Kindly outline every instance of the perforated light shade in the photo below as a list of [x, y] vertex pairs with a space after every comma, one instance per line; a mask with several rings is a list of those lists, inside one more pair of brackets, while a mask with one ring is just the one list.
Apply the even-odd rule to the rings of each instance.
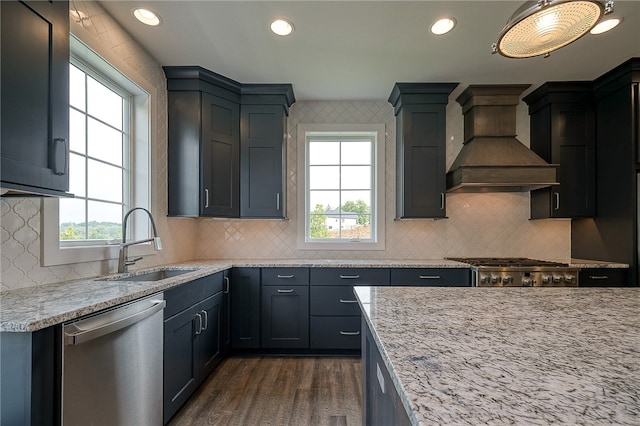
[[498, 52], [504, 56], [514, 58], [524, 58], [545, 55], [569, 44], [589, 32], [598, 22], [605, 12], [605, 8], [602, 2], [585, 0], [573, 1], [550, 1], [531, 1], [527, 2], [513, 14], [500, 34], [496, 46]]

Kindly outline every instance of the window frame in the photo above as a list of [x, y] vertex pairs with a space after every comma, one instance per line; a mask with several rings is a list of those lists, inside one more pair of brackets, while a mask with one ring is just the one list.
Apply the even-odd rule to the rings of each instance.
[[[385, 250], [385, 150], [386, 138], [385, 125], [380, 123], [362, 124], [323, 123], [319, 124], [307, 123], [300, 123], [297, 127], [298, 173], [297, 234], [297, 249], [302, 250]], [[324, 133], [336, 135], [350, 133], [371, 133], [375, 135], [372, 156], [372, 162], [371, 225], [371, 231], [372, 239], [362, 240], [308, 239], [310, 210], [308, 178], [309, 170], [307, 133]]]
[[[130, 69], [122, 61], [114, 57], [106, 59], [73, 34], [70, 34], [70, 54], [89, 67], [121, 87], [131, 94], [130, 103], [130, 126], [129, 173], [127, 189], [130, 195], [125, 201], [125, 209], [132, 205], [150, 208], [151, 204], [152, 182], [151, 167], [152, 155], [151, 130], [154, 125], [153, 103], [151, 101], [155, 96], [155, 89], [135, 74], [127, 74], [121, 70]], [[120, 240], [111, 240], [107, 243], [89, 245], [80, 243], [66, 246], [59, 240], [59, 198], [41, 198], [41, 238], [40, 257], [42, 266], [50, 266], [116, 259], [119, 253]], [[132, 232], [127, 238], [143, 239], [150, 238], [148, 220], [142, 215], [132, 215], [128, 229]], [[151, 244], [143, 244], [130, 247], [130, 255], [151, 255], [155, 253]]]

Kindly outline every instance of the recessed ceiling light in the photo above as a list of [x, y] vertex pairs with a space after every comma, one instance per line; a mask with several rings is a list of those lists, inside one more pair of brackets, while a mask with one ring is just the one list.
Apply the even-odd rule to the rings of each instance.
[[270, 27], [272, 32], [278, 35], [282, 36], [286, 36], [291, 34], [294, 30], [293, 24], [289, 21], [283, 18], [279, 18], [272, 21]]
[[137, 8], [133, 10], [133, 14], [136, 19], [145, 24], [151, 26], [157, 26], [161, 24], [162, 20], [158, 14], [148, 9], [144, 8]]
[[436, 35], [440, 35], [445, 34], [449, 32], [454, 28], [456, 24], [456, 20], [451, 17], [446, 17], [448, 18], [443, 18], [436, 21], [433, 24], [430, 28], [431, 32]]
[[595, 35], [604, 33], [614, 28], [622, 22], [622, 18], [612, 18], [603, 21], [596, 25], [590, 32], [590, 33]]

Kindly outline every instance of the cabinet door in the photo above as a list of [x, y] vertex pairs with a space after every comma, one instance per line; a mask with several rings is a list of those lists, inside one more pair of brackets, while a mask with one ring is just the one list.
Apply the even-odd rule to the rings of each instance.
[[309, 348], [309, 286], [262, 286], [262, 347], [267, 348]]
[[391, 270], [391, 285], [396, 286], [440, 286], [463, 287], [471, 286], [471, 271], [467, 268], [395, 268]]
[[163, 417], [165, 423], [176, 413], [197, 387], [197, 372], [194, 340], [195, 340], [194, 318], [195, 308], [190, 308], [164, 321], [164, 355], [163, 368], [164, 376]]
[[199, 303], [196, 308], [196, 327], [196, 349], [195, 353], [196, 359], [195, 363], [198, 369], [197, 374], [197, 379], [200, 384], [205, 379], [221, 361], [223, 356], [222, 351], [222, 334], [221, 336], [223, 292], [220, 292]]
[[207, 93], [202, 93], [202, 150], [201, 215], [205, 216], [228, 217], [238, 217], [239, 213], [239, 105]]
[[444, 105], [406, 105], [398, 115], [397, 126], [397, 218], [442, 218], [446, 216], [445, 203], [446, 182], [445, 157], [446, 127], [446, 113]]
[[231, 344], [234, 349], [239, 348], [260, 348], [260, 268], [233, 268], [231, 274], [231, 287], [230, 291], [231, 305]]
[[281, 218], [285, 217], [284, 180], [285, 167], [286, 141], [285, 113], [282, 106], [272, 105], [242, 105], [241, 118], [241, 197], [240, 217], [258, 217]]
[[228, 353], [231, 348], [231, 308], [230, 287], [231, 271], [227, 270], [223, 272], [223, 290], [222, 313], [221, 335], [222, 337], [222, 351], [224, 356]]
[[1, 50], [2, 54], [1, 69], [2, 80], [1, 103], [1, 178], [3, 187], [49, 194], [59, 194], [69, 190], [68, 170], [69, 116], [69, 30], [68, 1], [34, 2], [1, 1]]
[[552, 203], [551, 217], [563, 218], [580, 217], [590, 217], [595, 215], [595, 116], [593, 107], [587, 103], [577, 105], [571, 104], [560, 104], [552, 106], [552, 162], [561, 165], [557, 170], [558, 186], [551, 188]]

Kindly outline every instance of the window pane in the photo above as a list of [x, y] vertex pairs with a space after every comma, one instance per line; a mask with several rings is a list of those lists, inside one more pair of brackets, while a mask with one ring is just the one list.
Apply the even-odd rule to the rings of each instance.
[[315, 190], [316, 189], [339, 189], [340, 180], [339, 179], [340, 168], [337, 166], [311, 166], [309, 169], [309, 189]]
[[76, 67], [70, 64], [70, 100], [70, 105], [82, 111], [85, 111], [85, 73], [80, 70]]
[[122, 202], [122, 169], [92, 160], [88, 160], [88, 197], [109, 201]]
[[336, 165], [340, 163], [340, 142], [314, 142], [309, 142], [309, 165]]
[[85, 158], [86, 157], [72, 153], [70, 154], [69, 175], [69, 191], [77, 197], [86, 197], [86, 184], [85, 179], [86, 173]]
[[87, 79], [87, 92], [88, 113], [93, 116], [119, 129], [122, 129], [123, 115], [123, 101], [122, 97], [94, 79], [88, 76]]
[[85, 201], [81, 199], [60, 198], [59, 203], [60, 236], [60, 240], [69, 240], [86, 239], [85, 225]]
[[319, 204], [326, 209], [337, 209], [340, 205], [340, 195], [339, 191], [310, 191], [309, 196], [309, 204], [311, 212], [313, 212]]
[[70, 136], [70, 150], [73, 151], [84, 154], [85, 152], [86, 138], [86, 134], [85, 119], [86, 115], [80, 112], [70, 108], [69, 126]]
[[88, 228], [88, 239], [100, 239], [113, 240], [122, 238], [122, 206], [118, 204], [104, 203], [103, 202], [89, 201], [88, 206], [89, 221]]
[[341, 196], [343, 206], [347, 202], [357, 203], [355, 204], [362, 202], [370, 208], [371, 206], [371, 191], [342, 191]]
[[341, 185], [341, 189], [371, 189], [371, 166], [342, 166]]
[[371, 150], [372, 146], [371, 142], [343, 142], [341, 145], [342, 153], [341, 160], [342, 164], [371, 164]]
[[88, 155], [117, 165], [122, 165], [122, 133], [89, 117], [88, 127], [89, 125], [88, 151]]

